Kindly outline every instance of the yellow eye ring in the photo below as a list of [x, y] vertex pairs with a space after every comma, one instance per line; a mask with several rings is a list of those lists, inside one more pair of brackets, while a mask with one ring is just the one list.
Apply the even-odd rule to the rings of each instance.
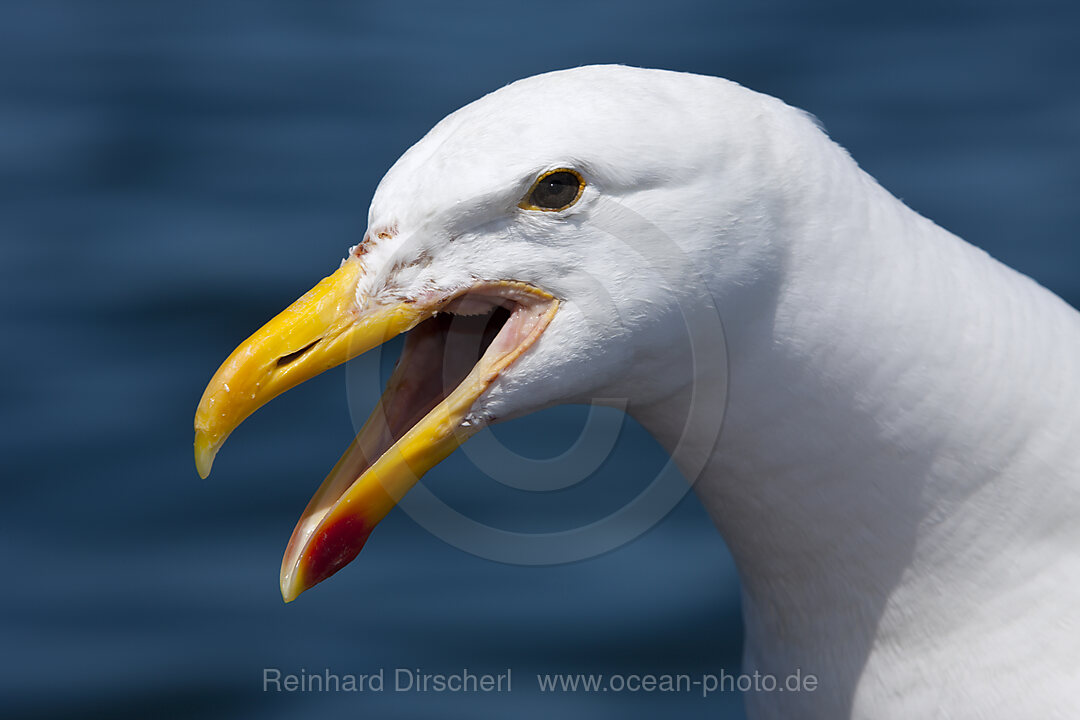
[[576, 203], [580, 198], [585, 188], [585, 181], [577, 171], [566, 168], [560, 168], [543, 173], [534, 183], [518, 206], [527, 210], [536, 210], [552, 212], [566, 209]]

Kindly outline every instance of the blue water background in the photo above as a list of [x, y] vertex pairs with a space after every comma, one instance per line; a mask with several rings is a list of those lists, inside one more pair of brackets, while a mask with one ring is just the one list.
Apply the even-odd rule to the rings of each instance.
[[[0, 444], [3, 473], [0, 526], [4, 581], [0, 597], [0, 716], [7, 718], [513, 718], [742, 717], [737, 694], [539, 694], [535, 672], [735, 673], [741, 648], [737, 581], [726, 548], [692, 495], [650, 533], [608, 555], [569, 565], [530, 569], [494, 563], [458, 552], [395, 510], [352, 566], [287, 607], [276, 588], [280, 554], [301, 509], [354, 432], [342, 368], [279, 398], [236, 431], [206, 482], [195, 476], [191, 455], [192, 413], [211, 372], [240, 340], [328, 272], [362, 235], [373, 187], [395, 158], [445, 114], [492, 89], [536, 72], [594, 62], [619, 62], [726, 76], [814, 112], [865, 168], [908, 204], [1078, 304], [1080, 300], [1080, 52], [1080, 4], [1073, 2], [801, 2], [797, 0], [533, 3], [66, 0], [10, 0], [0, 5]], [[579, 523], [664, 464], [664, 454], [636, 425], [627, 422], [616, 451], [585, 486], [547, 495], [510, 490], [480, 475], [459, 453], [427, 479], [458, 509], [490, 520]], [[403, 693], [263, 693], [265, 667], [345, 674], [406, 667], [432, 672], [513, 672], [514, 692], [486, 695]], [[512, 423], [497, 434], [511, 448], [529, 457], [553, 457], [574, 444], [585, 411], [566, 408]], [[360, 359], [360, 372], [377, 373], [379, 360]]]

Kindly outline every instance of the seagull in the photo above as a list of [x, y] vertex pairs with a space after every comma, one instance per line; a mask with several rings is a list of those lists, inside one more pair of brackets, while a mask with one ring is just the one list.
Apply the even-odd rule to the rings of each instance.
[[239, 346], [212, 377], [196, 413], [196, 468], [204, 478], [225, 438], [258, 407], [297, 384], [405, 332], [404, 350], [377, 408], [306, 508], [286, 548], [280, 586], [287, 603], [354, 560], [372, 529], [423, 475], [483, 427], [553, 405], [615, 397], [669, 451], [731, 549], [741, 581], [745, 630], [744, 673], [777, 678], [813, 674], [816, 687], [795, 693], [758, 688], [744, 696], [751, 718], [1076, 718], [1080, 707], [1080, 314], [1051, 292], [911, 210], [877, 183], [803, 111], [720, 78], [622, 66], [589, 66], [543, 74], [512, 83], [448, 115], [394, 164], [376, 188], [364, 237], [333, 272]]

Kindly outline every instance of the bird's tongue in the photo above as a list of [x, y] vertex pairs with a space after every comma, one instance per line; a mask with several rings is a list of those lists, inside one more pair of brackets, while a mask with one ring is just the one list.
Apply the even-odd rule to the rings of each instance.
[[[332, 575], [357, 556], [376, 524], [384, 517], [422, 475], [482, 427], [481, 422], [467, 421], [470, 408], [492, 381], [540, 335], [558, 308], [556, 300], [512, 306], [512, 311], [497, 309], [491, 314], [471, 316], [440, 314], [409, 332], [403, 354], [378, 405], [307, 506], [293, 532], [281, 564], [281, 593], [288, 602], [305, 590]], [[492, 304], [467, 298], [452, 309], [463, 314], [491, 310]]]

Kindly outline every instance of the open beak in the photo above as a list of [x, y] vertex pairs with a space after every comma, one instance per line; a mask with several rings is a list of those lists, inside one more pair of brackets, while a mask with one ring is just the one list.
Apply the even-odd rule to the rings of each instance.
[[383, 303], [356, 297], [357, 284], [364, 271], [360, 260], [352, 258], [261, 328], [234, 351], [213, 376], [202, 397], [195, 418], [195, 460], [200, 477], [207, 477], [216, 453], [232, 430], [260, 406], [297, 384], [410, 330], [402, 356], [376, 409], [307, 506], [290, 539], [282, 563], [281, 590], [286, 603], [340, 569], [357, 555], [374, 527], [427, 471], [436, 465], [482, 426], [483, 419], [470, 416], [474, 403], [502, 371], [535, 342], [557, 311], [558, 303], [551, 295], [528, 284], [513, 282], [486, 283], [440, 298]]

